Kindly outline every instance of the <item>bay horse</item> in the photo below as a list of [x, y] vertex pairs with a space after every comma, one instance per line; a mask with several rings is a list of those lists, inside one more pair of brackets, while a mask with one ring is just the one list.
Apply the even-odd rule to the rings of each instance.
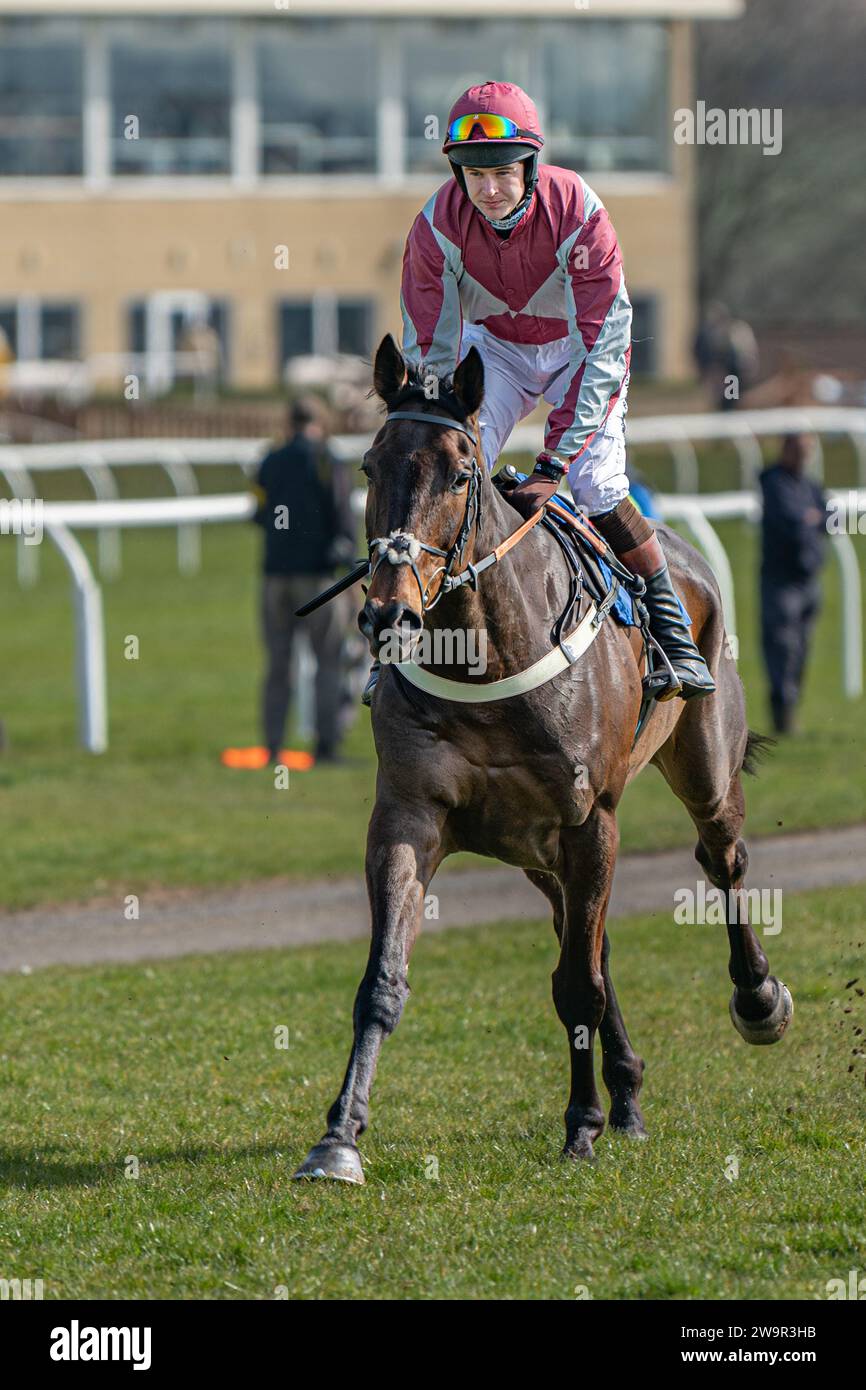
[[[354, 1003], [354, 1043], [340, 1092], [327, 1116], [327, 1131], [293, 1176], [364, 1182], [357, 1140], [367, 1126], [370, 1091], [382, 1042], [396, 1027], [408, 994], [407, 971], [429, 883], [447, 854], [469, 850], [520, 867], [550, 902], [561, 953], [553, 977], [553, 1001], [568, 1038], [571, 1075], [564, 1156], [589, 1160], [605, 1121], [595, 1082], [593, 1051], [598, 1032], [612, 1128], [640, 1138], [647, 1135], [638, 1101], [645, 1064], [632, 1047], [613, 988], [605, 923], [618, 843], [616, 808], [626, 786], [651, 761], [690, 814], [698, 834], [696, 858], [712, 884], [726, 891], [733, 1022], [746, 1041], [763, 1045], [781, 1039], [794, 1009], [787, 988], [768, 972], [768, 962], [737, 896], [749, 861], [741, 833], [745, 812], [741, 772], [751, 771], [763, 738], [747, 730], [743, 687], [727, 648], [719, 589], [709, 567], [693, 548], [662, 524], [657, 532], [717, 689], [707, 697], [657, 702], [634, 740], [642, 699], [643, 646], [639, 633], [604, 620], [578, 660], [563, 659], [559, 674], [532, 686], [526, 670], [551, 654], [551, 633], [568, 602], [570, 575], [555, 537], [544, 526], [523, 524], [517, 543], [507, 543], [521, 519], [487, 475], [477, 433], [484, 388], [482, 359], [474, 348], [433, 393], [388, 334], [374, 357], [373, 388], [389, 412], [361, 464], [368, 480], [366, 528], [372, 556], [370, 581], [359, 623], [375, 654], [388, 633], [484, 632], [488, 643], [483, 685], [522, 676], [522, 693], [486, 700], [472, 694], [468, 664], [431, 670], [434, 680], [457, 682], [431, 694], [407, 678], [412, 665], [384, 664], [372, 701], [372, 724], [378, 759], [376, 798], [367, 836], [366, 875], [372, 920], [370, 957]], [[575, 614], [590, 618], [591, 596], [584, 591]]]

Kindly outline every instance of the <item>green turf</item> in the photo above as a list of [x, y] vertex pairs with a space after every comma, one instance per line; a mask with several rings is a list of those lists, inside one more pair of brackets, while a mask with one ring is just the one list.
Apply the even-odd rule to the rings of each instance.
[[[66, 571], [49, 542], [41, 549], [41, 583], [27, 592], [16, 587], [14, 541], [0, 536], [0, 592], [4, 609], [0, 709], [7, 746], [0, 754], [0, 903], [14, 907], [55, 900], [144, 891], [149, 885], [224, 884], [278, 874], [319, 875], [359, 873], [374, 784], [374, 763], [367, 711], [360, 711], [347, 745], [350, 767], [293, 774], [288, 790], [275, 790], [272, 775], [225, 771], [217, 761], [221, 748], [258, 742], [258, 684], [262, 665], [257, 616], [258, 535], [251, 526], [205, 527], [203, 572], [192, 579], [178, 576], [173, 531], [125, 532], [123, 578], [105, 585], [111, 744], [108, 754], [94, 759], [76, 748], [72, 615]], [[836, 566], [828, 565], [826, 610], [820, 623], [803, 713], [804, 735], [780, 748], [760, 781], [748, 785], [750, 834], [860, 820], [866, 813], [862, 701], [850, 704], [840, 694], [839, 595]], [[756, 643], [755, 532], [737, 522], [721, 526], [737, 579], [742, 673], [748, 688], [750, 724], [766, 730], [764, 691]], [[691, 825], [652, 768], [627, 793], [620, 812], [624, 848], [658, 848], [692, 840]], [[123, 492], [133, 496], [166, 491], [165, 479], [149, 469], [118, 472]], [[731, 456], [708, 454], [704, 478], [714, 488], [737, 482]], [[81, 495], [80, 476], [47, 475], [46, 497]], [[200, 470], [203, 485], [215, 491], [238, 487], [237, 470]], [[841, 449], [827, 476], [842, 485], [853, 478], [851, 458]], [[665, 463], [648, 451], [645, 470], [666, 485]], [[140, 639], [140, 660], [124, 659], [124, 638], [132, 633]], [[855, 539], [862, 566], [866, 564], [866, 544]]]
[[[567, 1085], [567, 1045], [549, 996], [556, 944], [549, 923], [507, 925], [421, 937], [412, 962], [413, 995], [381, 1061], [364, 1152], [367, 1187], [292, 1185], [288, 1175], [320, 1132], [348, 1055], [352, 996], [363, 967], [364, 943], [123, 967], [53, 971], [0, 979], [4, 1036], [0, 1093], [0, 1276], [43, 1279], [45, 1297], [274, 1298], [282, 1288], [293, 1298], [575, 1298], [583, 1286], [593, 1298], [824, 1298], [827, 1281], [866, 1267], [864, 1209], [863, 890], [849, 889], [785, 899], [782, 932], [764, 940], [774, 970], [791, 985], [797, 1011], [787, 1037], [775, 1048], [748, 1047], [729, 1024], [725, 941], [719, 927], [678, 927], [663, 915], [613, 924], [613, 974], [627, 1024], [647, 1064], [643, 1096], [649, 1142], [602, 1136], [595, 1167], [559, 1161]], [[274, 1029], [289, 1028], [288, 1049], [274, 1047]]]

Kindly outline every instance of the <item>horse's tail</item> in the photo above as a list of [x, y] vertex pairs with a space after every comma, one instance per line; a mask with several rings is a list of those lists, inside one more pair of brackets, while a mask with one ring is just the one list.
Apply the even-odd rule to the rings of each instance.
[[748, 775], [757, 776], [761, 762], [777, 744], [776, 739], [749, 729], [747, 735], [747, 740], [741, 770]]

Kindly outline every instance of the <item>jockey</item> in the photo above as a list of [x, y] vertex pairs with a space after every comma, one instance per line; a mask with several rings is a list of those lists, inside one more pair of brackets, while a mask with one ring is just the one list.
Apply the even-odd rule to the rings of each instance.
[[[576, 172], [538, 163], [543, 140], [534, 102], [515, 84], [489, 81], [466, 90], [451, 109], [444, 148], [454, 176], [433, 194], [412, 225], [405, 248], [402, 281], [403, 351], [407, 361], [439, 377], [451, 373], [474, 344], [485, 368], [485, 391], [479, 419], [482, 449], [491, 471], [514, 426], [544, 399], [552, 408], [534, 471], [507, 496], [528, 517], [553, 496], [566, 474], [574, 497], [628, 570], [644, 578], [651, 631], [670, 661], [678, 683], [667, 677], [653, 691], [659, 699], [705, 695], [715, 689], [711, 674], [692, 639], [655, 531], [629, 499], [624, 429], [631, 348], [631, 312], [616, 235], [601, 200]], [[375, 683], [375, 670], [364, 699]]]

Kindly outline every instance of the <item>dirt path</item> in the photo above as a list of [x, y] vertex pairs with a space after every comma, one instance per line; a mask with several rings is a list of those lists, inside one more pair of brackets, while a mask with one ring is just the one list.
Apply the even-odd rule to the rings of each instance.
[[[122, 900], [114, 906], [101, 903], [0, 914], [0, 972], [26, 971], [56, 964], [77, 965], [167, 958], [190, 954], [290, 946], [367, 936], [369, 919], [365, 891], [360, 878], [312, 881], [270, 880], [233, 889], [162, 891], [141, 897], [139, 921], [125, 920]], [[866, 883], [866, 825], [751, 841], [749, 883], [752, 888], [779, 888], [791, 893], [811, 888]], [[438, 899], [438, 918], [425, 921], [425, 931], [511, 919], [538, 919], [547, 916], [546, 902], [517, 869], [498, 867], [440, 873], [430, 888]], [[610, 916], [655, 913], [672, 915], [674, 888], [696, 885], [700, 876], [689, 848], [658, 853], [624, 855], [618, 863]]]

